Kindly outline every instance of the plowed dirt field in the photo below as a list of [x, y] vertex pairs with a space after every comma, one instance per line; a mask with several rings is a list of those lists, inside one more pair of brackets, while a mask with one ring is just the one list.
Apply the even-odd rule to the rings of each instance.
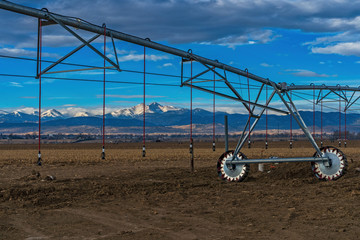
[[[225, 150], [219, 146], [213, 153], [210, 143], [195, 143], [195, 172], [190, 172], [188, 143], [147, 143], [147, 157], [141, 157], [141, 144], [130, 143], [107, 145], [106, 160], [100, 160], [101, 148], [99, 144], [51, 144], [43, 146], [43, 167], [36, 166], [37, 151], [35, 145], [25, 144], [0, 145], [0, 239], [307, 239], [360, 239], [360, 174], [357, 170], [360, 166], [360, 142], [350, 142], [347, 148], [340, 148], [347, 156], [349, 164], [348, 173], [337, 181], [327, 182], [317, 180], [312, 174], [310, 163], [289, 163], [265, 165], [265, 172], [257, 172], [257, 165], [252, 165], [248, 178], [242, 183], [229, 183], [220, 180], [217, 175], [216, 163], [218, 158]], [[306, 143], [296, 143], [291, 151], [286, 142], [273, 142], [268, 150], [264, 150], [264, 143], [255, 144], [251, 149], [244, 148], [244, 152], [249, 158], [270, 157], [312, 156], [315, 151]]]

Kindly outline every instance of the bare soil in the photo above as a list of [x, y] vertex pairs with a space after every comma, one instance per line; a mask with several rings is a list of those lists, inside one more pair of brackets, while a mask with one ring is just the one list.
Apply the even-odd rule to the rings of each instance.
[[[360, 173], [359, 142], [349, 142], [347, 148], [342, 148], [349, 161], [348, 173], [339, 180], [331, 182], [319, 181], [312, 175], [310, 163], [289, 163], [266, 165], [264, 172], [257, 172], [257, 165], [251, 165], [251, 171], [244, 183], [230, 183], [219, 180], [215, 163], [224, 150], [220, 145], [214, 153], [211, 148], [211, 143], [195, 143], [195, 172], [190, 172], [188, 143], [147, 143], [147, 154], [145, 158], [141, 157], [141, 144], [137, 143], [107, 145], [105, 161], [100, 159], [101, 148], [99, 144], [55, 144], [43, 146], [43, 167], [36, 166], [37, 152], [35, 145], [0, 145], [0, 239], [316, 239], [360, 239]], [[255, 144], [251, 149], [244, 148], [244, 153], [250, 158], [277, 156], [313, 156], [314, 150], [306, 143], [294, 143], [294, 149], [290, 150], [287, 142], [270, 143], [270, 148], [265, 151], [263, 142]]]

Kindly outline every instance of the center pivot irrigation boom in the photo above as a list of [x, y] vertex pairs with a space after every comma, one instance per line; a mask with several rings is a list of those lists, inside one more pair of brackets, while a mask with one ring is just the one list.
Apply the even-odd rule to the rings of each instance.
[[[293, 162], [311, 162], [312, 169], [316, 177], [323, 180], [335, 180], [346, 174], [347, 164], [347, 160], [343, 152], [336, 148], [328, 146], [320, 148], [314, 139], [296, 107], [291, 96], [290, 91], [297, 90], [313, 90], [318, 92], [317, 102], [320, 102], [330, 94], [335, 94], [345, 101], [345, 111], [351, 107], [360, 97], [354, 97], [356, 92], [360, 92], [360, 88], [345, 86], [310, 85], [306, 86], [287, 85], [285, 82], [279, 83], [269, 80], [248, 72], [248, 69], [243, 70], [222, 63], [216, 60], [212, 60], [192, 53], [192, 50], [184, 51], [154, 42], [148, 39], [144, 39], [107, 28], [105, 25], [101, 26], [95, 25], [78, 18], [64, 16], [50, 12], [46, 9], [40, 10], [12, 3], [8, 1], [0, 0], [0, 8], [6, 10], [15, 12], [38, 18], [41, 22], [43, 26], [58, 25], [70, 33], [82, 42], [82, 45], [42, 71], [37, 71], [37, 78], [43, 74], [49, 74], [48, 70], [55, 66], [68, 57], [83, 47], [87, 46], [97, 53], [113, 66], [111, 67], [121, 72], [119, 64], [112, 61], [93, 47], [90, 43], [101, 35], [135, 44], [177, 56], [182, 58], [181, 86], [185, 86], [226, 98], [242, 103], [249, 113], [249, 117], [235, 149], [222, 154], [218, 161], [217, 166], [219, 177], [227, 181], [242, 181], [247, 177], [249, 170], [249, 164], [258, 163]], [[284, 114], [290, 114], [296, 121], [316, 151], [312, 157], [306, 157], [258, 159], [247, 159], [241, 150], [253, 130], [266, 110], [273, 111]], [[260, 84], [258, 92], [254, 101], [251, 101], [250, 96], [245, 100], [244, 95], [238, 92], [231, 82], [228, 80], [227, 73], [230, 73], [247, 78]], [[186, 79], [183, 74], [184, 63], [188, 61], [198, 62], [205, 70], [196, 75]], [[73, 31], [69, 27], [95, 33], [94, 37], [86, 41]], [[286, 111], [276, 108], [268, 106], [276, 94], [285, 106]], [[207, 82], [215, 82], [224, 86], [215, 90], [203, 84]], [[272, 92], [263, 104], [260, 103], [261, 95], [269, 88]], [[218, 78], [211, 80], [198, 78], [211, 71]], [[346, 93], [350, 93], [351, 98], [347, 97]]]

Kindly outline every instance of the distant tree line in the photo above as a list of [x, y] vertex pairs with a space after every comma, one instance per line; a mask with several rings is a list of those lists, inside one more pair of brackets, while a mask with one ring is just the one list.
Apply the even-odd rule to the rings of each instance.
[[[41, 139], [48, 140], [57, 140], [61, 142], [61, 140], [85, 141], [94, 140], [99, 140], [103, 137], [99, 134], [89, 134], [85, 133], [71, 134], [67, 134], [57, 133], [55, 134], [45, 134], [41, 136]], [[166, 141], [185, 141], [189, 138], [189, 134], [156, 134], [146, 135], [146, 140], [159, 142]], [[108, 134], [105, 138], [114, 142], [142, 142], [142, 135], [138, 134]], [[38, 135], [36, 133], [28, 134], [6, 134], [0, 133], [0, 139], [6, 139], [10, 140], [21, 139], [33, 140], [38, 139]], [[268, 141], [281, 140], [289, 140], [290, 136], [288, 132], [281, 132], [269, 135], [268, 136]], [[328, 140], [335, 141], [339, 139], [339, 131], [335, 131], [332, 133], [324, 133], [322, 137], [324, 140]], [[212, 134], [194, 134], [193, 138], [198, 141], [212, 141]], [[251, 140], [254, 141], [264, 140], [267, 136], [263, 133], [255, 133], [257, 132], [251, 134]], [[346, 131], [346, 139], [351, 140], [360, 139], [360, 133]], [[293, 134], [293, 140], [305, 140], [306, 138], [304, 134]], [[229, 140], [237, 140], [240, 136], [240, 134], [229, 134]], [[224, 134], [217, 134], [215, 137], [217, 142], [224, 140]], [[343, 131], [341, 134], [341, 139], [345, 139], [345, 134]], [[320, 139], [320, 134], [316, 134], [314, 139]]]

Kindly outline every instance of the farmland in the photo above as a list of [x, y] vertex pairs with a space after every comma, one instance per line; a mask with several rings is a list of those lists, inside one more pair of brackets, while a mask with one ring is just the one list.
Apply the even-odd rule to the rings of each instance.
[[[360, 234], [360, 173], [355, 170], [360, 167], [359, 148], [360, 142], [350, 141], [347, 148], [341, 148], [347, 156], [349, 164], [348, 173], [338, 181], [326, 182], [317, 180], [311, 172], [310, 163], [289, 163], [265, 165], [265, 172], [257, 172], [257, 165], [252, 165], [248, 178], [243, 183], [228, 183], [220, 180], [217, 175], [215, 163], [224, 150], [222, 143], [217, 144], [217, 150], [213, 153], [210, 142], [195, 142], [195, 172], [190, 172], [188, 142], [155, 142], [147, 144], [147, 153], [145, 158], [141, 157], [141, 143], [106, 144], [106, 160], [100, 160], [101, 148], [100, 144], [91, 143], [65, 144], [44, 144], [42, 152], [43, 160], [43, 167], [35, 166], [37, 158], [37, 146], [32, 144], [0, 144], [0, 239], [214, 239], [312, 239], [316, 238], [333, 239], [357, 239]], [[307, 142], [295, 142], [294, 149], [290, 150], [287, 142], [270, 142], [269, 149], [265, 150], [263, 142], [256, 142], [251, 149], [245, 148], [243, 152], [250, 158], [270, 157], [311, 156], [315, 152]]]

